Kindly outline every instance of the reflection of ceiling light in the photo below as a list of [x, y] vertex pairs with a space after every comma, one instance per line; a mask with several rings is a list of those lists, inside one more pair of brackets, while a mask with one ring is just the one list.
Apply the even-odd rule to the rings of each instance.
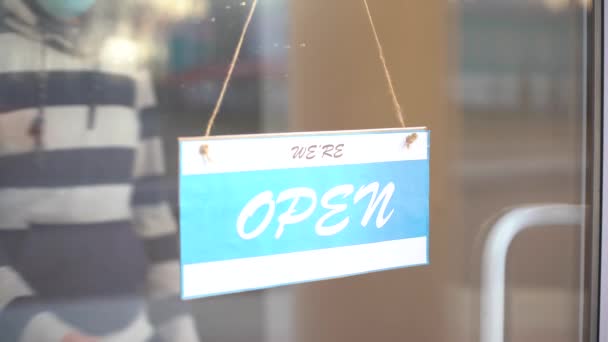
[[181, 18], [197, 16], [203, 16], [206, 14], [208, 7], [208, 0], [151, 0], [145, 3], [150, 5], [158, 11], [169, 16], [177, 19]]
[[140, 50], [137, 43], [129, 39], [122, 37], [109, 37], [104, 43], [101, 52], [101, 57], [104, 62], [116, 65], [126, 65], [124, 64], [132, 65], [138, 61], [141, 56], [140, 54]]
[[568, 7], [570, 1], [568, 0], [543, 0], [543, 2], [544, 6], [550, 10], [550, 11], [557, 12], [561, 11]]

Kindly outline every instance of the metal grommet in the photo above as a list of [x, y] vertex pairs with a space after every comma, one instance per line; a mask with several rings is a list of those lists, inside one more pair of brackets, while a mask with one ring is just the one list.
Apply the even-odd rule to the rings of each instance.
[[209, 150], [209, 146], [205, 144], [203, 144], [202, 146], [201, 144], [199, 151], [201, 155], [207, 157], [208, 155]]
[[211, 161], [209, 154], [209, 146], [206, 144], [202, 144], [199, 149], [199, 153], [200, 153], [204, 160], [204, 161], [209, 162]]
[[418, 137], [417, 133], [413, 133], [409, 135], [408, 135], [405, 140], [405, 146], [408, 150], [412, 144], [416, 141]]

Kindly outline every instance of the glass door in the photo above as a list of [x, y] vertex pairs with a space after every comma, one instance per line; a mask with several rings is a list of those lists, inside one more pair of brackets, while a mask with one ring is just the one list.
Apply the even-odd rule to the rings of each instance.
[[[363, 341], [538, 342], [587, 341], [592, 335], [593, 297], [590, 293], [597, 239], [598, 91], [597, 31], [599, 2], [589, 0], [467, 0], [433, 1], [334, 0], [179, 0], [130, 1], [0, 0], [0, 241], [0, 338], [9, 341], [144, 341], [153, 337], [169, 341], [352, 342]], [[406, 126], [430, 128], [430, 265], [186, 301], [178, 299], [180, 284], [178, 226], [178, 137], [203, 136], [233, 61], [235, 66], [211, 134], [222, 135], [397, 128], [394, 100], [400, 103]], [[257, 5], [237, 60], [232, 59], [253, 4]], [[589, 215], [584, 206], [596, 208]]]

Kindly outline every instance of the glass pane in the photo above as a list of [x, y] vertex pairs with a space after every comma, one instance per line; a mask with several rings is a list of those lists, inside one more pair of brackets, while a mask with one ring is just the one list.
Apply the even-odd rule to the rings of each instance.
[[[431, 265], [189, 301], [179, 300], [178, 227], [178, 137], [203, 135], [217, 101], [253, 0], [130, 0], [126, 1], [0, 0], [0, 336], [7, 341], [91, 341], [84, 336], [111, 341], [145, 341], [154, 336], [169, 341], [475, 341], [480, 340], [482, 251], [499, 218], [518, 207], [555, 203], [580, 204], [583, 197], [584, 169], [585, 19], [591, 1], [550, 0], [398, 1], [367, 0], [391, 80], [407, 126], [426, 126], [432, 130], [430, 228]], [[387, 128], [399, 126], [379, 51], [363, 0], [259, 0], [211, 135]], [[552, 225], [524, 231], [514, 239], [507, 258], [505, 341], [578, 341], [582, 227]]]
[[[481, 1], [461, 6], [460, 99], [463, 117], [463, 147], [459, 167], [461, 172], [463, 229], [465, 254], [463, 268], [471, 270], [462, 274], [462, 288], [453, 290], [464, 298], [470, 296], [475, 313], [469, 339], [477, 332], [477, 303], [482, 245], [495, 225], [498, 217], [519, 206], [558, 203], [581, 204], [584, 189], [583, 134], [586, 111], [583, 104], [585, 20], [588, 3], [561, 1], [509, 1], [503, 2]], [[543, 227], [525, 230], [516, 236], [509, 250], [506, 275], [505, 340], [518, 341], [575, 341], [579, 339], [580, 249], [582, 227], [564, 225]]]

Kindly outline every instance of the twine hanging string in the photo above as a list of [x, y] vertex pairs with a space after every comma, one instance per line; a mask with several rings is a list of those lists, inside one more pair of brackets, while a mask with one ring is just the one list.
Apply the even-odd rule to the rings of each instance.
[[[238, 60], [242, 46], [252, 18], [257, 6], [258, 0], [253, 0], [252, 4], [239, 39], [226, 76], [221, 89], [219, 96], [209, 120], [207, 126], [205, 133], [205, 137], [209, 137], [214, 124], [220, 110], [229, 84], [233, 74], [234, 69]], [[401, 126], [405, 128], [405, 119], [393, 85], [392, 79], [385, 58], [382, 45], [378, 36], [371, 12], [368, 5], [367, 0], [363, 0], [366, 11], [372, 30], [385, 76], [395, 112], [395, 115]], [[204, 155], [208, 155], [208, 145], [203, 145], [200, 152]]]
[[205, 133], [205, 137], [209, 137], [211, 133], [212, 128], [223, 103], [224, 97], [231, 79], [235, 67], [238, 60], [243, 43], [251, 21], [254, 14], [257, 6], [258, 0], [253, 0], [250, 10], [247, 17], [242, 31], [233, 56], [225, 79], [222, 86], [219, 96], [208, 123]]
[[395, 116], [403, 128], [406, 128], [405, 122], [404, 115], [402, 111], [401, 106], [396, 95], [392, 80], [387, 64], [384, 54], [382, 45], [378, 36], [371, 12], [368, 5], [367, 0], [363, 0], [363, 1], [374, 37], [378, 52], [381, 63], [384, 71], [392, 101], [395, 112]]

